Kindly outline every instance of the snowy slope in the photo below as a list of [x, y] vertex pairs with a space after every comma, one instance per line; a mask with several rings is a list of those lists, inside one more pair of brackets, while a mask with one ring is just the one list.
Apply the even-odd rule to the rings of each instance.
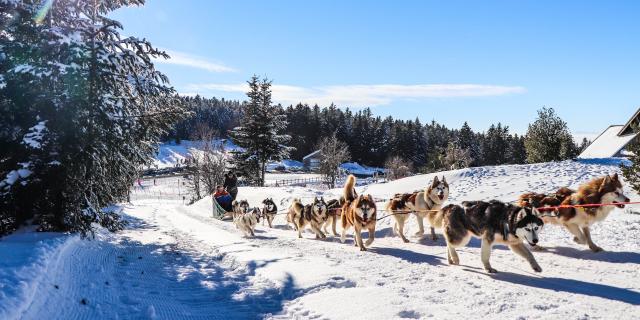
[[[57, 319], [92, 318], [205, 319], [290, 318], [363, 319], [440, 318], [471, 318], [504, 319], [521, 318], [580, 319], [599, 318], [640, 319], [640, 216], [617, 209], [605, 222], [594, 227], [593, 238], [607, 252], [593, 253], [573, 243], [568, 233], [555, 226], [547, 226], [540, 241], [549, 251], [533, 253], [544, 271], [540, 274], [532, 272], [527, 263], [504, 248], [497, 246], [492, 255], [492, 264], [501, 272], [493, 275], [485, 274], [480, 261], [478, 240], [460, 250], [461, 266], [447, 266], [443, 238], [436, 240], [411, 238], [411, 243], [405, 244], [391, 233], [392, 219], [379, 221], [374, 244], [368, 252], [359, 252], [350, 238], [344, 245], [332, 236], [323, 241], [315, 240], [309, 231], [301, 239], [287, 227], [283, 215], [276, 217], [276, 229], [259, 226], [256, 238], [244, 238], [231, 223], [210, 218], [211, 198], [206, 198], [190, 206], [160, 198], [135, 201], [123, 209], [133, 223], [128, 230], [112, 235], [101, 235], [97, 241], [72, 242], [51, 259], [42, 256], [41, 261], [55, 261], [55, 268], [49, 268], [44, 282], [24, 280], [28, 292], [39, 292], [29, 300], [0, 285], [0, 310], [19, 309], [24, 319], [42, 318], [54, 311]], [[451, 201], [494, 198], [511, 201], [524, 191], [550, 191], [561, 185], [574, 187], [590, 178], [618, 170], [616, 160], [553, 163], [475, 168], [442, 173], [452, 186]], [[295, 196], [309, 202], [315, 196], [333, 197], [341, 190], [322, 191], [299, 187], [241, 188], [238, 196], [257, 206], [264, 197], [273, 197], [281, 208], [285, 208]], [[421, 175], [387, 183], [358, 187], [361, 191], [383, 200], [394, 193], [422, 189], [434, 175]], [[0, 266], [0, 275], [12, 274], [24, 259], [18, 257]], [[407, 229], [409, 235], [418, 230], [412, 218]], [[10, 243], [3, 250], [0, 242], [0, 253], [6, 254], [14, 244]], [[87, 275], [83, 277], [68, 277], [72, 273]], [[61, 289], [51, 289], [51, 284], [59, 284]]]
[[[174, 167], [177, 162], [188, 158], [190, 153], [199, 150], [201, 147], [201, 142], [195, 141], [184, 140], [179, 144], [172, 142], [163, 143], [158, 146], [158, 150], [153, 164], [159, 169], [170, 167]], [[232, 151], [239, 150], [240, 148], [227, 139], [217, 139], [213, 141], [213, 145], [216, 146], [223, 145], [225, 151]]]

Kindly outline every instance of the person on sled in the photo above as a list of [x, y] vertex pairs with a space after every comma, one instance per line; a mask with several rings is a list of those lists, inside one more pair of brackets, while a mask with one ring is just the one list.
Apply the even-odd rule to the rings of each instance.
[[222, 185], [218, 185], [216, 188], [216, 192], [214, 194], [214, 198], [223, 209], [228, 212], [232, 211], [232, 201], [233, 201], [232, 197], [229, 192], [228, 193]]

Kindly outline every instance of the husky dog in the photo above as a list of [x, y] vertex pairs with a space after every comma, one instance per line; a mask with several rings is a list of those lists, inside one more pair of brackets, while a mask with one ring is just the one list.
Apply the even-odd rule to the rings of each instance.
[[596, 178], [580, 186], [576, 192], [567, 197], [562, 201], [561, 205], [605, 204], [612, 204], [607, 206], [591, 207], [560, 208], [555, 216], [546, 217], [545, 222], [564, 226], [570, 233], [574, 235], [574, 241], [579, 244], [586, 244], [593, 252], [604, 251], [591, 240], [590, 227], [594, 223], [602, 221], [614, 210], [614, 207], [623, 208], [626, 206], [617, 203], [629, 202], [629, 198], [624, 195], [622, 185], [617, 173], [612, 176], [607, 175], [603, 177]]
[[[449, 194], [449, 186], [444, 176], [440, 179], [436, 176], [428, 187], [423, 191], [412, 194], [406, 201], [405, 205], [408, 210], [415, 211], [412, 213], [416, 216], [419, 228], [415, 235], [421, 238], [424, 234], [424, 228], [423, 221], [426, 217], [431, 226], [431, 236], [433, 240], [437, 239], [435, 232], [435, 228], [441, 228], [442, 224], [442, 214], [441, 210], [443, 203], [447, 201]], [[398, 229], [400, 229], [400, 225], [406, 222], [408, 215], [399, 214], [394, 216], [398, 225]]]
[[[544, 210], [544, 207], [554, 207], [560, 205], [566, 198], [571, 196], [575, 191], [566, 187], [559, 188], [555, 193], [549, 194], [536, 193], [532, 192], [522, 194], [518, 200], [518, 205], [522, 207], [533, 207], [537, 209], [542, 212], [548, 210]], [[545, 220], [544, 216], [542, 220]]]
[[467, 245], [472, 236], [482, 239], [481, 250], [481, 259], [486, 271], [490, 273], [498, 272], [489, 263], [492, 246], [496, 243], [508, 245], [513, 252], [525, 258], [536, 272], [542, 272], [541, 268], [528, 248], [524, 245], [524, 241], [535, 247], [538, 241], [538, 234], [545, 223], [537, 215], [537, 210], [533, 208], [519, 207], [494, 200], [489, 202], [479, 201], [463, 202], [463, 207], [456, 205], [449, 205], [442, 209], [444, 214], [443, 222], [444, 234], [447, 243], [448, 263], [454, 265], [459, 265], [459, 258], [455, 248]]
[[342, 206], [339, 200], [333, 199], [326, 202], [328, 213], [328, 217], [326, 222], [324, 223], [323, 230], [326, 235], [330, 232], [326, 229], [330, 224], [332, 227], [332, 231], [334, 236], [338, 236], [336, 229], [337, 220], [341, 217]]
[[240, 201], [234, 201], [232, 204], [233, 213], [234, 217], [238, 215], [244, 214], [248, 212], [250, 208], [249, 204], [247, 200], [242, 200]]
[[[365, 246], [370, 246], [374, 240], [376, 221], [376, 216], [377, 212], [376, 205], [371, 195], [360, 195], [359, 197], [349, 203], [345, 203], [342, 209], [342, 214], [341, 218], [342, 226], [341, 242], [345, 243], [346, 231], [353, 225], [355, 232], [356, 244], [360, 249], [362, 251], [366, 251]], [[363, 242], [361, 233], [363, 229], [367, 229], [369, 234], [368, 240], [363, 245]]]
[[327, 214], [328, 210], [323, 198], [318, 199], [317, 196], [311, 205], [306, 205], [301, 212], [296, 211], [293, 220], [294, 223], [298, 232], [298, 237], [302, 238], [302, 231], [308, 224], [316, 235], [316, 239], [321, 238], [326, 238], [326, 235], [322, 232], [321, 227], [326, 223], [328, 216]]
[[409, 207], [406, 205], [410, 197], [414, 197], [418, 192], [413, 193], [395, 194], [393, 198], [389, 200], [385, 208], [388, 212], [392, 212], [393, 216], [396, 221], [393, 228], [394, 232], [401, 237], [402, 240], [406, 243], [410, 242], [404, 235], [404, 226], [406, 221], [409, 216]]
[[[377, 211], [375, 202], [371, 195], [362, 196], [364, 195], [357, 196], [354, 189], [355, 181], [355, 177], [351, 174], [345, 183], [343, 195], [344, 201], [342, 208], [341, 222], [342, 226], [341, 241], [343, 244], [346, 239], [346, 231], [352, 226], [355, 228], [355, 244], [359, 247], [361, 251], [367, 251], [365, 246], [370, 246], [374, 240], [376, 221], [376, 217]], [[361, 233], [362, 229], [367, 229], [369, 233], [369, 239], [363, 244]]]
[[298, 231], [297, 225], [295, 222], [296, 217], [303, 215], [304, 211], [304, 206], [299, 198], [295, 198], [291, 204], [287, 213], [287, 223], [288, 225], [292, 225], [294, 230]]
[[256, 226], [260, 219], [260, 212], [258, 208], [254, 208], [246, 212], [235, 214], [233, 221], [237, 228], [241, 230], [246, 236], [255, 236], [254, 231]]
[[275, 203], [272, 198], [268, 198], [264, 200], [263, 201], [262, 215], [263, 221], [263, 226], [265, 220], [267, 221], [270, 228], [273, 228], [272, 223], [277, 213], [277, 207]]

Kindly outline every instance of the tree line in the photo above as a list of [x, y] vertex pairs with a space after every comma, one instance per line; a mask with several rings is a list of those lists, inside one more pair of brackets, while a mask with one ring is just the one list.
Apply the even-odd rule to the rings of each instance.
[[[213, 98], [209, 99], [198, 96], [194, 98], [183, 98], [193, 111], [192, 116], [179, 123], [168, 137], [175, 140], [190, 139], [198, 126], [209, 124], [222, 136], [232, 136], [236, 126], [244, 127], [270, 123], [277, 117], [278, 131], [269, 134], [287, 136], [288, 158], [300, 160], [306, 155], [320, 148], [319, 142], [328, 137], [333, 137], [346, 144], [350, 160], [371, 166], [383, 167], [392, 158], [401, 158], [416, 172], [429, 172], [474, 166], [530, 163], [561, 160], [573, 158], [590, 143], [585, 139], [579, 144], [575, 143], [566, 123], [550, 108], [543, 108], [538, 111], [538, 118], [530, 125], [525, 136], [510, 132], [509, 127], [501, 123], [492, 124], [486, 131], [474, 132], [466, 122], [459, 128], [449, 128], [434, 121], [423, 123], [417, 118], [413, 120], [404, 120], [374, 115], [369, 107], [355, 111], [348, 108], [342, 109], [332, 104], [326, 107], [316, 105], [300, 104], [284, 107], [278, 104], [272, 105], [269, 96], [269, 106], [262, 110], [256, 109], [257, 98], [250, 98], [248, 102], [233, 101]], [[246, 139], [238, 145], [249, 145]], [[249, 84], [260, 80], [254, 77]], [[215, 116], [223, 115], [224, 119]], [[254, 141], [259, 145], [264, 143]]]

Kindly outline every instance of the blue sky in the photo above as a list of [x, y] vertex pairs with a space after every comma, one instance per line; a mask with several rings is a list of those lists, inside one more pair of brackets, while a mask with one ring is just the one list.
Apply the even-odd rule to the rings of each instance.
[[541, 106], [554, 107], [576, 135], [598, 133], [611, 124], [624, 123], [640, 105], [640, 25], [637, 21], [640, 1], [282, 1], [201, 1], [149, 0], [143, 8], [122, 8], [111, 15], [124, 24], [125, 34], [148, 38], [154, 45], [169, 51], [173, 59], [158, 64], [158, 68], [167, 74], [179, 93], [243, 99], [243, 83], [254, 73], [274, 80], [274, 99], [287, 105], [299, 101], [327, 105], [332, 101], [341, 107], [370, 106], [375, 114], [406, 119], [435, 120], [448, 126], [459, 127], [467, 120], [474, 130], [484, 131], [492, 123], [502, 122], [518, 133], [524, 133]]

